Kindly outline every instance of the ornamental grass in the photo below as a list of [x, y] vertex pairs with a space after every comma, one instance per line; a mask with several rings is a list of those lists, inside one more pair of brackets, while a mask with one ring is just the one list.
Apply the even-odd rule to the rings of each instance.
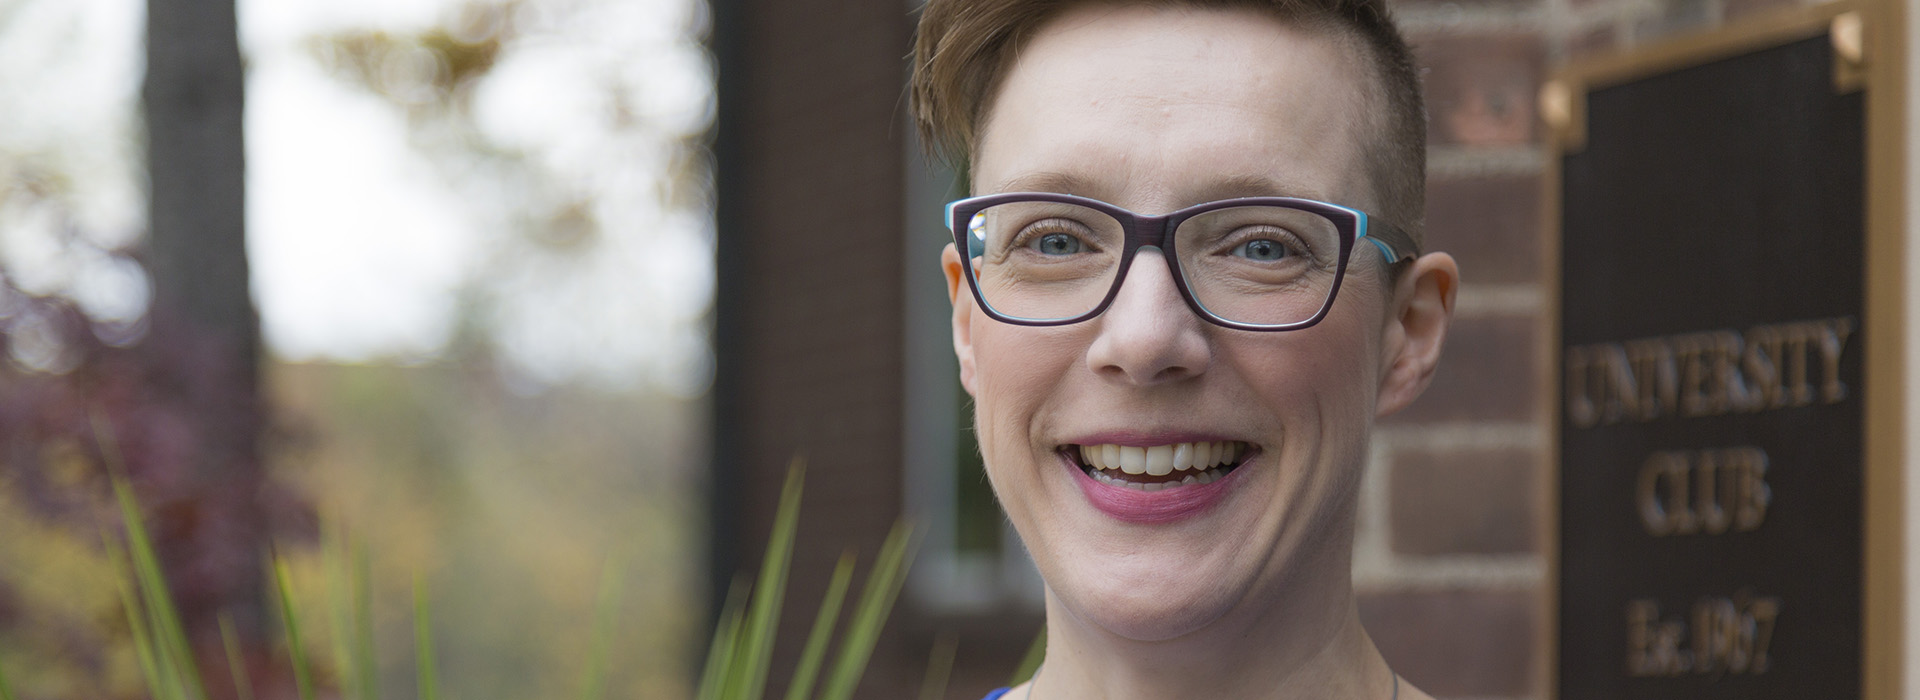
[[[331, 628], [329, 649], [315, 650], [307, 647], [287, 561], [274, 551], [269, 556], [270, 595], [300, 700], [314, 700], [317, 686], [337, 689], [339, 697], [352, 700], [378, 700], [368, 548], [365, 543], [335, 533], [323, 539], [320, 555], [326, 582], [324, 619]], [[147, 696], [151, 700], [210, 700], [209, 694], [113, 440], [100, 420], [94, 425], [123, 523], [124, 537], [106, 539], [105, 546]], [[906, 578], [913, 547], [911, 527], [900, 521], [888, 533], [853, 605], [845, 628], [836, 629], [854, 577], [856, 558], [851, 549], [839, 559], [782, 699], [787, 700], [851, 700]], [[695, 696], [699, 700], [765, 700], [769, 695], [770, 662], [789, 575], [805, 470], [797, 458], [786, 476], [766, 553], [755, 579], [736, 579], [714, 630]], [[577, 699], [606, 699], [616, 618], [621, 602], [624, 567], [611, 561], [599, 582], [588, 655], [582, 661]], [[417, 699], [439, 700], [430, 592], [423, 579], [415, 577], [412, 599]], [[239, 700], [252, 700], [253, 685], [230, 619], [219, 620], [227, 669]], [[943, 697], [954, 644], [936, 644], [922, 697]], [[0, 700], [16, 699], [0, 663]], [[329, 663], [315, 664], [317, 652]]]

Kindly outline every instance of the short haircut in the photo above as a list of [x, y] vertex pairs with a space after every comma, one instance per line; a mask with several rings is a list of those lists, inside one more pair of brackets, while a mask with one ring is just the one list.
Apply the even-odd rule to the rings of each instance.
[[[1001, 81], [1010, 70], [1022, 44], [1065, 8], [1083, 3], [1123, 4], [1142, 0], [929, 0], [921, 13], [915, 42], [911, 88], [914, 120], [930, 153], [967, 170], [977, 149], [981, 125]], [[1332, 32], [1372, 63], [1373, 89], [1366, 92], [1373, 118], [1361, 152], [1367, 176], [1379, 201], [1380, 210], [1373, 213], [1401, 226], [1421, 246], [1425, 189], [1426, 121], [1418, 72], [1409, 48], [1385, 8], [1385, 0], [1145, 0], [1157, 6], [1258, 10], [1303, 28]]]

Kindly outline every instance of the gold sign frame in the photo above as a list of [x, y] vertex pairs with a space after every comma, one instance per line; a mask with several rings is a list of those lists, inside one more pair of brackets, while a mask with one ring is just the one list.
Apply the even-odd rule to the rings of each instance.
[[[1540, 112], [1548, 127], [1543, 257], [1549, 341], [1539, 348], [1550, 445], [1561, 444], [1560, 269], [1562, 157], [1586, 146], [1586, 92], [1718, 59], [1826, 34], [1834, 44], [1836, 92], [1866, 89], [1865, 314], [1866, 333], [1864, 406], [1862, 678], [1863, 696], [1877, 700], [1904, 697], [1907, 612], [1905, 563], [1907, 510], [1905, 468], [1916, 447], [1904, 432], [1908, 413], [1906, 387], [1920, 369], [1906, 366], [1910, 299], [1906, 299], [1908, 237], [1906, 204], [1908, 0], [1837, 0], [1737, 21], [1725, 28], [1648, 45], [1627, 52], [1578, 61], [1557, 71], [1539, 92]], [[1542, 482], [1545, 522], [1540, 530], [1549, 576], [1539, 615], [1545, 649], [1538, 674], [1546, 698], [1558, 697], [1560, 528], [1558, 449]]]

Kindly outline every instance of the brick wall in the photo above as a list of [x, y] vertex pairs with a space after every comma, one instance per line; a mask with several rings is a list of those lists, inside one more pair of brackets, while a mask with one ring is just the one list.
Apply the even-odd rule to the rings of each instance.
[[[900, 259], [903, 186], [899, 115], [902, 67], [911, 27], [900, 0], [714, 0], [712, 44], [719, 70], [716, 152], [717, 289], [713, 445], [713, 592], [722, 598], [733, 574], [757, 571], [788, 459], [803, 453], [809, 462], [801, 521], [770, 687], [782, 691], [837, 559], [848, 546], [858, 551], [862, 581], [886, 532], [900, 514], [902, 319]], [[903, 666], [882, 651], [860, 697], [906, 697], [912, 692]]]
[[1425, 79], [1430, 118], [1428, 248], [1453, 253], [1463, 272], [1457, 319], [1437, 378], [1422, 400], [1378, 426], [1361, 510], [1355, 570], [1363, 620], [1390, 663], [1409, 680], [1440, 698], [1535, 698], [1547, 695], [1544, 591], [1551, 583], [1543, 550], [1549, 508], [1543, 488], [1553, 449], [1546, 420], [1549, 298], [1540, 258], [1545, 234], [1541, 182], [1550, 158], [1535, 107], [1537, 87], [1558, 66], [1581, 57], [1626, 48], [1685, 32], [1703, 30], [1800, 0], [1396, 0], [1396, 13], [1428, 72]]

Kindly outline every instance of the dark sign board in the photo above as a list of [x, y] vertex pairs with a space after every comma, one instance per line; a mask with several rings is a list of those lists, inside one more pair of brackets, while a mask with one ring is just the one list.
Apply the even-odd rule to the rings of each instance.
[[1863, 692], [1863, 534], [1865, 285], [1865, 91], [1836, 82], [1835, 45], [1821, 29], [1702, 61], [1683, 61], [1612, 84], [1581, 86], [1583, 143], [1559, 153], [1559, 305], [1557, 695], [1561, 700], [1859, 698]]

